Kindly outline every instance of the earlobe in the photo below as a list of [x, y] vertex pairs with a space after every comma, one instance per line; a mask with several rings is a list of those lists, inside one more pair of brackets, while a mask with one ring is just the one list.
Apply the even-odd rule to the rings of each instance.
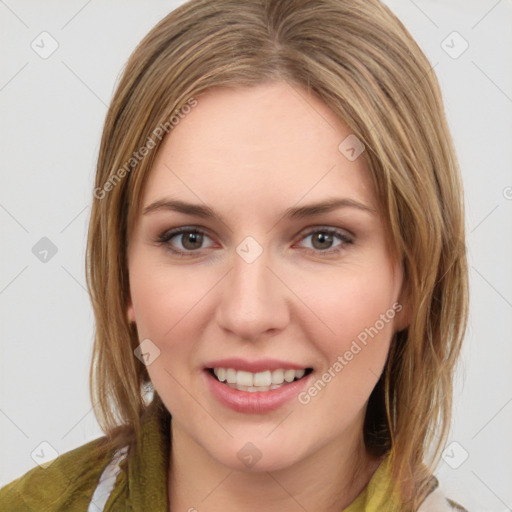
[[399, 332], [409, 327], [410, 321], [410, 314], [408, 306], [408, 302], [402, 303], [404, 302], [396, 302], [398, 309], [398, 304], [401, 308], [399, 310], [397, 309], [397, 313], [395, 317], [395, 332]]
[[410, 323], [410, 298], [409, 291], [407, 281], [402, 281], [402, 285], [400, 293], [397, 301], [393, 307], [395, 309], [396, 313], [394, 321], [395, 332], [399, 332], [409, 327]]
[[130, 304], [127, 311], [127, 318], [129, 323], [134, 323], [135, 321], [135, 317], [134, 313], [133, 306]]
[[405, 285], [396, 304], [396, 308], [395, 309], [397, 313], [395, 317], [395, 332], [401, 331], [409, 327], [410, 321], [410, 301], [408, 298], [408, 294]]

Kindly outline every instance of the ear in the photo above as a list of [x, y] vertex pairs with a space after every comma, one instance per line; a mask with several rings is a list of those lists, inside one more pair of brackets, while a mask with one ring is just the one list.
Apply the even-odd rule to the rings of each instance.
[[395, 332], [401, 331], [409, 327], [411, 314], [410, 307], [409, 292], [407, 284], [404, 281], [400, 295], [394, 306], [396, 313], [394, 320]]
[[131, 302], [131, 300], [129, 300], [128, 308], [127, 313], [128, 322], [130, 323], [134, 323], [135, 321], [135, 316], [133, 306]]

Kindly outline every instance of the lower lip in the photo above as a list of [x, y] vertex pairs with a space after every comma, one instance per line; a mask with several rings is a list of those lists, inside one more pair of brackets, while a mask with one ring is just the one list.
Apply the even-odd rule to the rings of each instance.
[[204, 371], [209, 389], [214, 396], [220, 403], [237, 412], [246, 413], [259, 414], [274, 411], [278, 409], [295, 398], [306, 386], [313, 372], [296, 381], [294, 381], [279, 388], [267, 391], [247, 392], [234, 389], [219, 381], [207, 370]]

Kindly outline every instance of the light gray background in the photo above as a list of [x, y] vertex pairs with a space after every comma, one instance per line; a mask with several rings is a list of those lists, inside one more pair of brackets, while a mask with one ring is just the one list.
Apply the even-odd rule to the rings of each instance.
[[[102, 435], [93, 415], [88, 390], [88, 376], [93, 330], [93, 314], [85, 288], [84, 253], [93, 178], [102, 125], [113, 90], [127, 58], [141, 38], [181, 1], [48, 1], [0, 0], [0, 44], [1, 166], [0, 217], [3, 238], [0, 256], [1, 359], [0, 416], [0, 485], [4, 485], [37, 464], [30, 453], [51, 452], [45, 441], [60, 454]], [[386, 0], [414, 36], [434, 66], [442, 86], [448, 118], [456, 144], [465, 185], [471, 288], [471, 316], [457, 383], [451, 443], [437, 472], [447, 493], [473, 511], [512, 511], [512, 342], [512, 240], [512, 72], [512, 0]], [[47, 30], [60, 46], [45, 60], [30, 47], [33, 41], [42, 48], [42, 32]], [[31, 251], [42, 237], [50, 238], [58, 252], [44, 264]], [[470, 46], [457, 58], [464, 41], [451, 33], [456, 30]], [[44, 49], [50, 48], [50, 39], [45, 40]]]

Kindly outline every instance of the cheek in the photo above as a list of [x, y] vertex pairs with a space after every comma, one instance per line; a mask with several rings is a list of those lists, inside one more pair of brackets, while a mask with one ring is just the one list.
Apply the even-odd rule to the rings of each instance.
[[199, 365], [198, 358], [200, 354], [197, 348], [204, 330], [211, 317], [204, 308], [208, 306], [207, 294], [219, 278], [210, 274], [207, 269], [188, 272], [176, 265], [172, 266], [160, 263], [149, 263], [141, 257], [134, 259], [130, 268], [130, 291], [135, 314], [137, 331], [139, 340], [150, 339], [158, 348], [160, 353], [157, 359], [147, 367], [151, 379], [157, 389], [174, 388], [179, 387], [173, 377], [179, 382], [183, 382], [190, 377], [186, 372]]
[[[330, 343], [338, 341], [342, 343], [351, 338], [356, 337], [359, 333], [379, 320], [381, 314], [385, 314], [393, 305], [397, 299], [396, 286], [391, 274], [385, 271], [376, 271], [369, 268], [353, 269], [349, 268], [320, 277], [317, 275], [303, 281], [301, 295], [304, 299], [304, 303], [311, 306], [311, 316], [318, 319], [310, 324], [319, 332], [323, 332], [323, 338]], [[389, 313], [388, 317], [383, 330], [388, 331], [392, 330], [394, 314]]]
[[[316, 346], [317, 350], [323, 357], [319, 377], [326, 373], [331, 373], [325, 376], [333, 384], [329, 384], [330, 392], [325, 398], [348, 407], [358, 408], [366, 401], [384, 367], [394, 331], [394, 319], [396, 315], [397, 285], [392, 273], [384, 262], [379, 266], [354, 267], [341, 269], [330, 276], [317, 276], [302, 282], [302, 289], [306, 298], [303, 302], [313, 305], [312, 309], [316, 316], [307, 316], [313, 319], [309, 325], [308, 337]], [[335, 378], [329, 378], [334, 374]]]
[[[207, 275], [201, 280], [198, 275], [189, 280], [178, 267], [171, 268], [161, 264], [143, 264], [142, 258], [134, 260], [130, 270], [130, 291], [135, 314], [139, 342], [148, 338], [158, 347], [159, 355], [147, 367], [150, 379], [168, 409], [174, 413], [178, 412], [183, 404], [190, 406], [190, 399], [181, 387], [190, 377], [186, 372], [190, 370], [191, 360], [195, 357], [196, 349], [194, 342], [201, 324], [200, 312], [201, 308], [201, 298], [205, 292], [204, 283], [208, 282]], [[202, 280], [203, 288], [198, 287]]]
[[178, 266], [173, 267], [163, 264], [143, 264], [142, 258], [134, 261], [130, 273], [130, 289], [139, 333], [147, 337], [153, 336], [160, 341], [172, 337], [173, 332], [188, 325], [193, 325], [193, 322], [181, 322], [185, 317], [195, 312], [197, 306], [207, 290], [208, 277], [203, 275], [199, 271], [192, 274], [181, 271]]

